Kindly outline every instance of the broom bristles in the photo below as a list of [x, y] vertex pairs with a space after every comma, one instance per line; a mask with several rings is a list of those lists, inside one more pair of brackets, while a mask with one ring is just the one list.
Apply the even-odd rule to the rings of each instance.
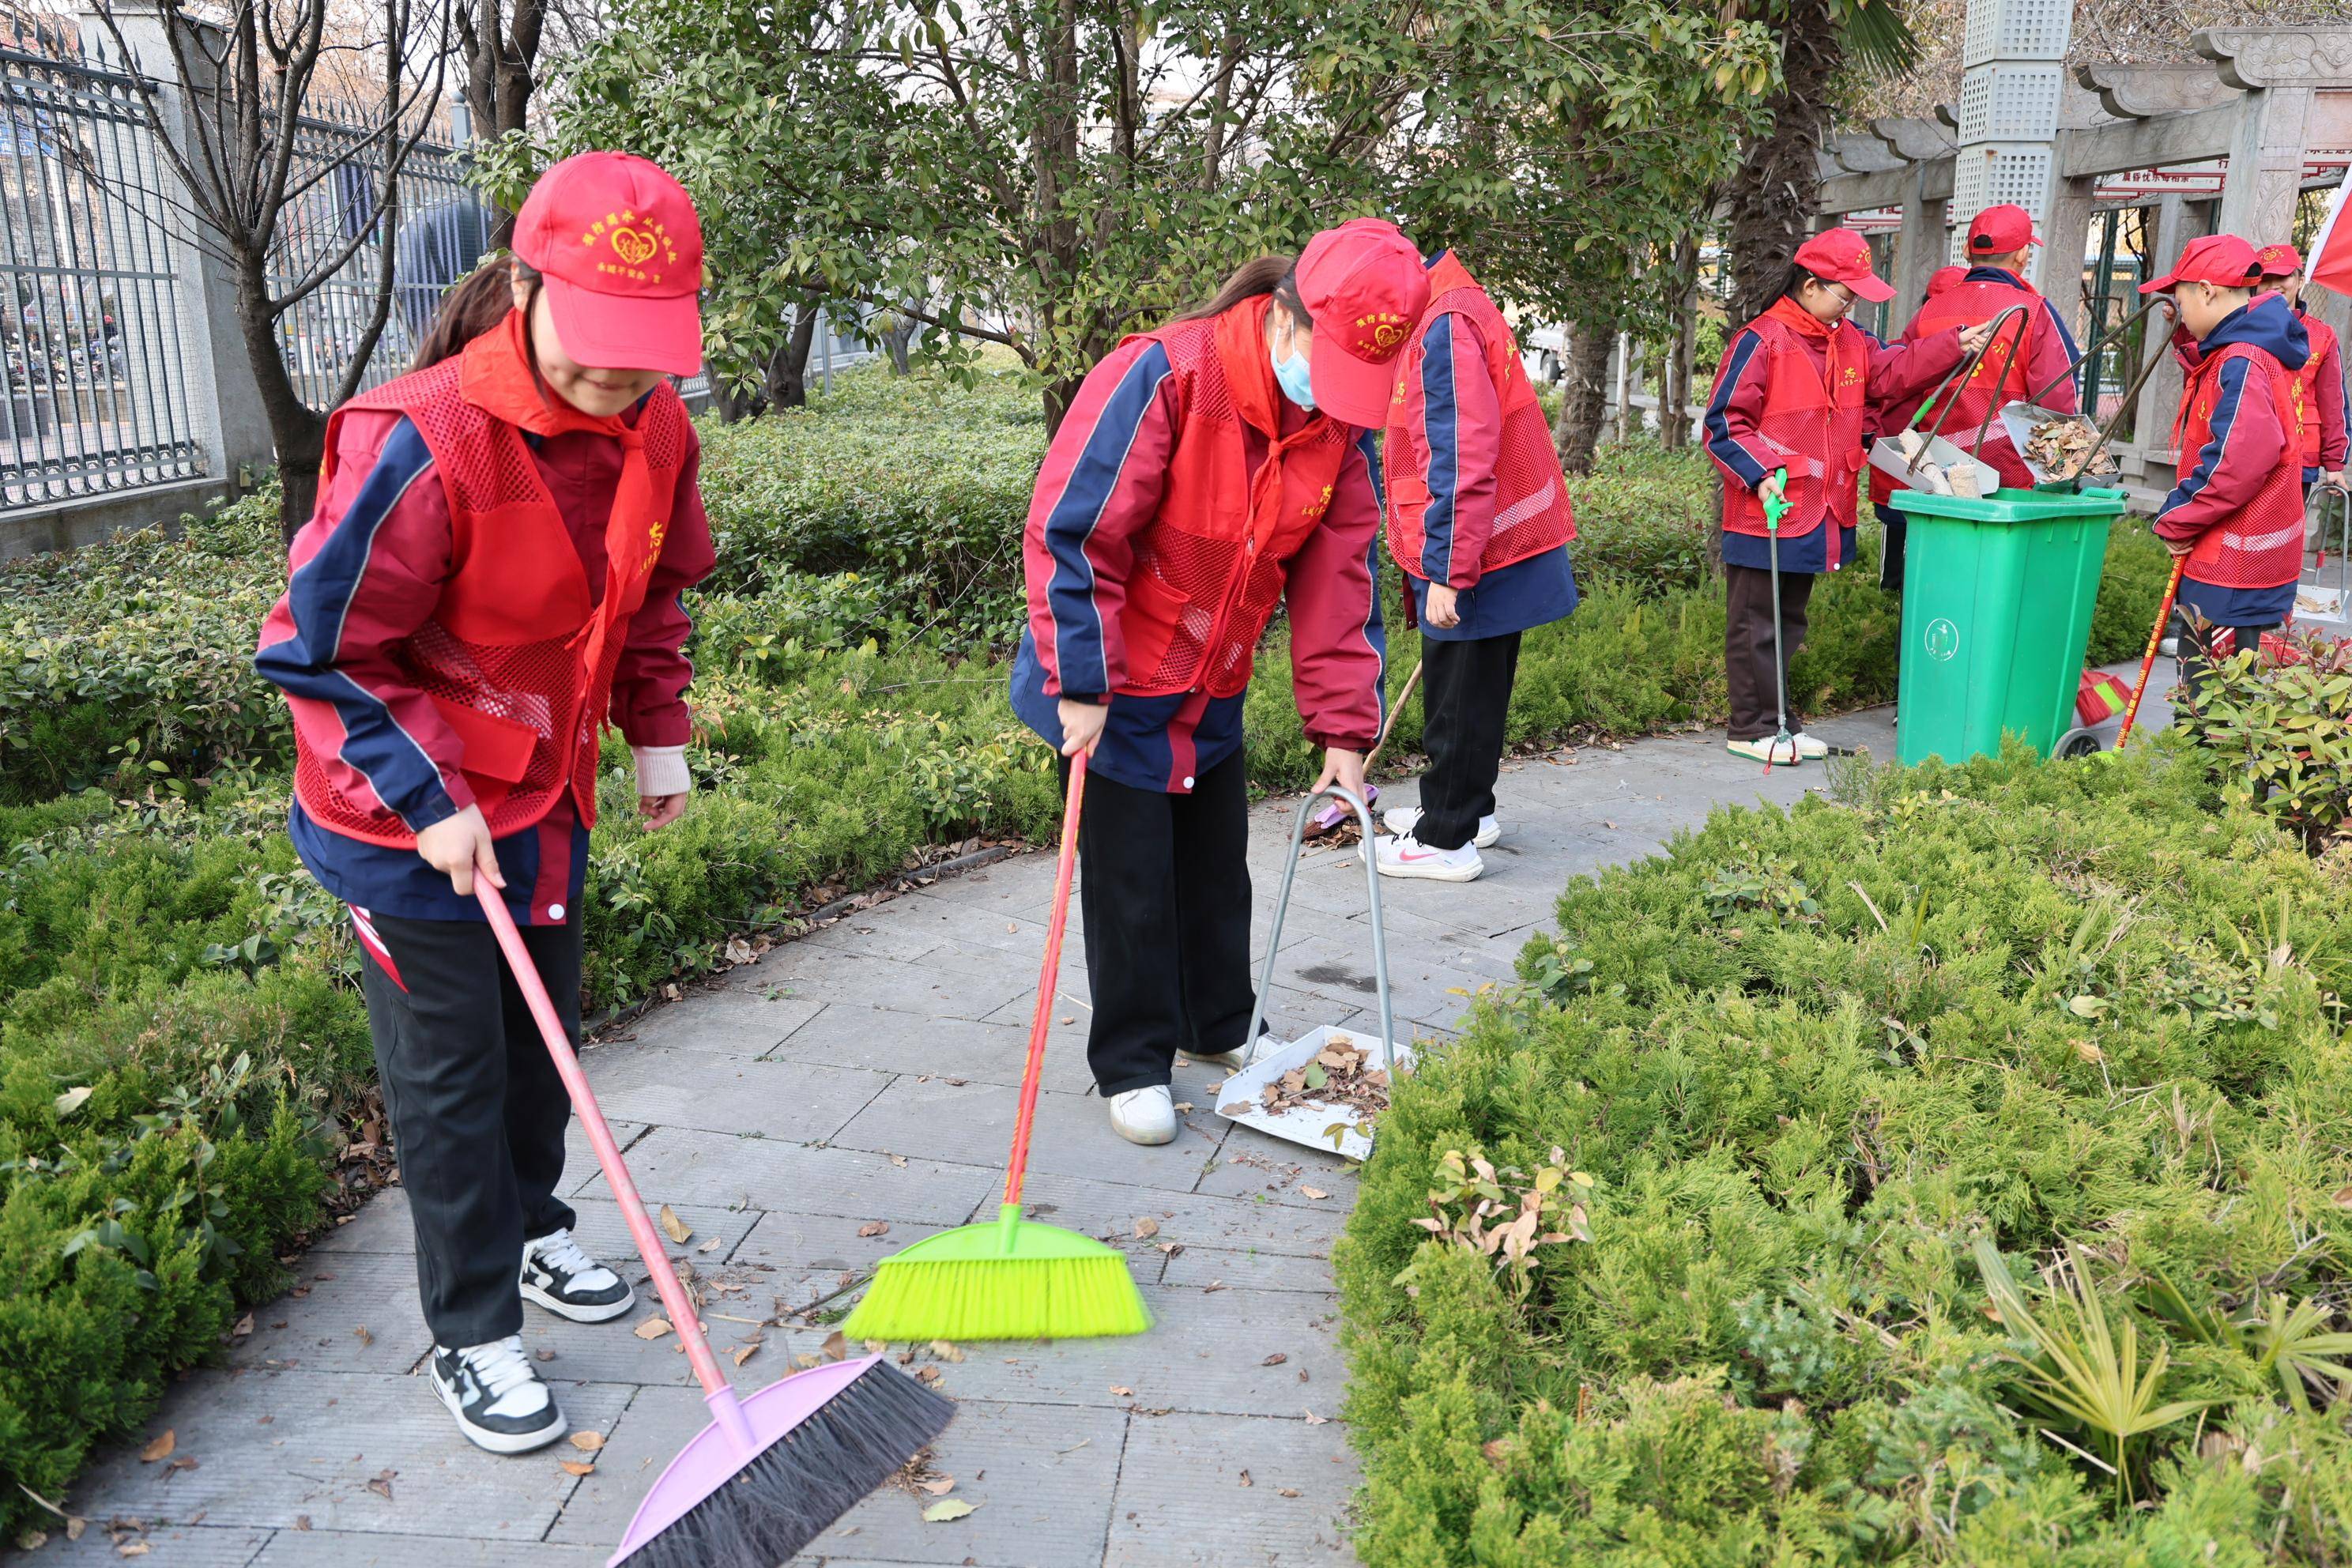
[[1086, 1338], [1140, 1333], [1150, 1327], [1150, 1318], [1123, 1255], [1108, 1251], [1100, 1256], [1046, 1259], [996, 1258], [929, 1260], [913, 1257], [887, 1259], [844, 1330], [851, 1338], [898, 1341]]
[[954, 1403], [904, 1374], [877, 1363], [744, 1466], [732, 1479], [625, 1559], [628, 1568], [772, 1568], [793, 1557], [938, 1436], [954, 1414]]

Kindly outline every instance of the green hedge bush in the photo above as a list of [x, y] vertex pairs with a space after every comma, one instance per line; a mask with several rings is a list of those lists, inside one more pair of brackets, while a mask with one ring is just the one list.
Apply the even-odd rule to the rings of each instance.
[[[2281, 1378], [2272, 1316], [2314, 1302], [2313, 1333], [2343, 1329], [2352, 1248], [2341, 1223], [2352, 1159], [2336, 1130], [2352, 1109], [2352, 1065], [2340, 1002], [2352, 975], [2346, 891], [2186, 746], [2102, 762], [2047, 767], [2020, 754], [1955, 769], [1845, 773], [1839, 803], [1719, 812], [1658, 858], [1573, 883], [1559, 903], [1558, 936], [1529, 943], [1518, 991], [1483, 1000], [1470, 1031], [1398, 1092], [1337, 1258], [1353, 1375], [1349, 1408], [1369, 1479], [1360, 1552], [1379, 1568], [1762, 1564], [2341, 1563], [2352, 1522], [2352, 1456], [2332, 1374]], [[2137, 1332], [2151, 1407], [2185, 1400], [2125, 1447], [2129, 1489], [2072, 1449], [2116, 1458], [2099, 1433], [2035, 1405], [2028, 1325], [2068, 1322], [2066, 1290], [2036, 1276], [2070, 1244], [2107, 1329]], [[1575, 1195], [1589, 1239], [1538, 1243], [1531, 1266], [1502, 1265], [1419, 1224], [1460, 1227], [1459, 1204], [1432, 1207], [1446, 1151], [1488, 1159], [1510, 1216], [1530, 1185]], [[2003, 1258], [2031, 1300], [2016, 1312], [1990, 1311], [1987, 1270]]]

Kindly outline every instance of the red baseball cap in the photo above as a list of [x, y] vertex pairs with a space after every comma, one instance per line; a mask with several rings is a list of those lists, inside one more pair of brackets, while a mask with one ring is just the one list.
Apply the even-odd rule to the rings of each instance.
[[1981, 210], [1970, 222], [1967, 237], [1967, 251], [1971, 255], [2006, 255], [2044, 242], [2034, 231], [2032, 216], [2023, 207], [2010, 204], [1999, 204]]
[[1895, 289], [1878, 278], [1873, 270], [1867, 242], [1859, 232], [1838, 226], [1814, 236], [1799, 247], [1792, 258], [1794, 263], [1822, 280], [1845, 284], [1859, 299], [1881, 303], [1894, 297]]
[[2287, 277], [2304, 270], [2304, 260], [2297, 249], [2290, 244], [2275, 244], [2263, 247], [2255, 253], [2264, 277]]
[[1423, 259], [1413, 243], [1391, 222], [1360, 217], [1315, 235], [1299, 256], [1295, 270], [1298, 291], [1314, 330], [1308, 369], [1316, 406], [1353, 426], [1376, 428], [1385, 424], [1394, 385], [1394, 364], [1428, 302], [1430, 290]]
[[591, 368], [648, 370], [689, 376], [702, 366], [702, 342], [698, 295], [704, 279], [703, 247], [698, 216], [684, 188], [656, 163], [628, 153], [600, 151], [574, 155], [543, 173], [517, 216], [513, 245], [515, 256], [542, 274], [561, 347], [572, 359]]
[[2169, 290], [2182, 282], [2198, 281], [2230, 288], [2250, 287], [2259, 282], [2264, 269], [2253, 247], [2240, 236], [2226, 234], [2194, 238], [2188, 243], [2171, 271], [2139, 287], [2140, 294]]
[[1962, 281], [1966, 275], [1966, 269], [1956, 265], [1940, 268], [1930, 278], [1926, 288], [1926, 297], [1932, 299]]

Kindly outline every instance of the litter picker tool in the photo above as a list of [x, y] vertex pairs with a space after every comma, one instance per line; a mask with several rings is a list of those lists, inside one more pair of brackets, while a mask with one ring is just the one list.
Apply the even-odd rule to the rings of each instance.
[[[2055, 387], [2078, 374], [2083, 364], [2106, 343], [2125, 341], [2130, 327], [2164, 304], [2164, 296], [2151, 296], [2148, 301], [2111, 327], [2056, 375], [2022, 399], [2002, 405], [1999, 415], [2020, 459], [2038, 486], [2052, 479], [2052, 466], [2043, 464], [2030, 454], [2034, 431], [2054, 423], [2076, 425], [2095, 434], [2095, 426], [2079, 412], [2063, 412], [2045, 406], [2041, 401]], [[2074, 472], [2084, 474], [2096, 460], [2101, 447], [2095, 442]], [[2131, 398], [2126, 395], [2123, 406], [2128, 406]]]
[[[1291, 1142], [1335, 1151], [1359, 1162], [1370, 1156], [1377, 1111], [1351, 1102], [1367, 1092], [1384, 1102], [1391, 1079], [1412, 1069], [1412, 1051], [1395, 1042], [1373, 826], [1367, 802], [1335, 784], [1302, 800], [1297, 811], [1246, 1039], [1259, 1039], [1274, 983], [1275, 965], [1311, 811], [1327, 795], [1358, 817], [1362, 836], [1360, 852], [1367, 875], [1371, 952], [1380, 1017], [1379, 1037], [1368, 1042], [1360, 1031], [1323, 1026], [1227, 1077], [1218, 1090], [1220, 1115]], [[1265, 1090], [1275, 1085], [1279, 1110], [1266, 1101]], [[1297, 1074], [1295, 1089], [1286, 1080]]]
[[476, 879], [476, 893], [546, 1044], [714, 1417], [662, 1471], [642, 1501], [607, 1568], [766, 1568], [792, 1557], [939, 1436], [953, 1417], [954, 1405], [873, 1355], [810, 1369], [739, 1398], [710, 1349], [693, 1301], [668, 1259], [534, 964], [501, 898], [484, 878]]
[[1777, 731], [1767, 750], [1766, 769], [1768, 773], [1784, 752], [1789, 766], [1800, 762], [1794, 739], [1787, 725], [1786, 700], [1786, 670], [1783, 646], [1779, 548], [1780, 524], [1792, 503], [1787, 500], [1788, 470], [1782, 468], [1774, 470], [1781, 484], [1775, 494], [1762, 500], [1768, 534], [1775, 667]]
[[[1379, 735], [1365, 760], [1367, 774], [1377, 761], [1400, 715], [1413, 694], [1423, 672], [1423, 663], [1417, 660], [1397, 699], [1391, 706]], [[1318, 837], [1338, 828], [1347, 818], [1347, 806], [1333, 799], [1309, 821], [1307, 829], [1307, 837]], [[1367, 780], [1365, 797], [1366, 805], [1376, 805], [1379, 796], [1378, 785]]]
[[2163, 632], [2169, 620], [2185, 570], [2187, 556], [2175, 555], [2169, 579], [2147, 646], [2138, 677], [2125, 711], [2116, 743], [2118, 752], [2132, 731], [2158, 654]]
[[[1971, 448], [1964, 449], [1943, 435], [1944, 426], [1960, 400], [1957, 395], [1945, 400], [1948, 390], [1970, 379], [2014, 320], [2018, 330], [2008, 339], [2009, 354], [2000, 373], [2005, 380], [2032, 325], [2023, 306], [2011, 306], [1992, 318], [1986, 341], [1955, 365], [1919, 405], [1902, 432], [1872, 442], [1868, 462], [1906, 489], [1934, 492], [1940, 483], [1943, 493], [1990, 495], [2000, 487], [1999, 471], [1977, 457], [1994, 412], [1990, 406]], [[1923, 437], [1916, 428], [1931, 409], [1937, 411], [1935, 423]]]
[[942, 1232], [881, 1261], [870, 1288], [843, 1327], [849, 1339], [967, 1341], [1099, 1337], [1140, 1333], [1150, 1326], [1150, 1315], [1121, 1252], [1090, 1237], [1023, 1218], [1021, 1201], [1072, 889], [1087, 767], [1085, 753], [1071, 757], [1054, 896], [1003, 1200], [995, 1218]]
[[[2118, 402], [2115, 412], [2099, 430], [2095, 440], [2063, 474], [2036, 482], [2034, 489], [2046, 492], [2080, 493], [2085, 489], [2084, 475], [2105, 449], [2124, 420], [2133, 409], [2138, 394], [2164, 357], [2163, 353], [2146, 354], [2143, 364]], [[2168, 304], [2168, 296], [2157, 296], [2156, 304]]]

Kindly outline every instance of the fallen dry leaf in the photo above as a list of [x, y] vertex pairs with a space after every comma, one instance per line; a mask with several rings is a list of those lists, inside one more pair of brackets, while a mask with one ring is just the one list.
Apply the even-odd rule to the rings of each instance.
[[1119, 1385], [1112, 1385], [1108, 1391], [1113, 1396], [1121, 1397], [1133, 1397], [1134, 1391], [1129, 1387]]
[[953, 1363], [961, 1363], [965, 1359], [965, 1354], [960, 1347], [946, 1340], [933, 1340], [929, 1348], [935, 1356]]
[[952, 1476], [942, 1476], [917, 1482], [920, 1489], [933, 1497], [943, 1496], [952, 1490], [956, 1483]]
[[761, 1347], [761, 1342], [755, 1341], [739, 1346], [732, 1353], [732, 1359], [735, 1365], [741, 1368]]
[[877, 1355], [887, 1350], [887, 1342], [877, 1339], [868, 1339], [864, 1342], [864, 1348], [869, 1353]]
[[887, 1234], [890, 1227], [887, 1221], [874, 1221], [860, 1225], [856, 1234], [863, 1238], [877, 1237]]
[[387, 1468], [370, 1479], [366, 1484], [367, 1489], [389, 1500], [393, 1499], [392, 1480], [397, 1476], [396, 1470]]
[[925, 1522], [947, 1522], [966, 1517], [975, 1511], [975, 1505], [962, 1500], [948, 1499], [932, 1503], [922, 1510], [921, 1517]]
[[166, 1467], [167, 1471], [193, 1470], [199, 1468], [199, 1462], [192, 1457], [183, 1456], [173, 1458]]
[[914, 1374], [918, 1380], [932, 1386], [938, 1386], [942, 1375], [936, 1366], [926, 1365], [918, 1369]]
[[1261, 1364], [1267, 1367], [1276, 1366], [1286, 1363], [1288, 1358], [1286, 1352], [1273, 1352], [1265, 1357]]
[[561, 1460], [558, 1467], [566, 1474], [576, 1477], [583, 1477], [594, 1473], [595, 1467], [593, 1461]]
[[580, 1451], [593, 1453], [600, 1450], [605, 1444], [605, 1439], [599, 1432], [590, 1429], [574, 1432], [570, 1438], [571, 1445]]
[[1159, 1235], [1160, 1226], [1157, 1221], [1149, 1217], [1137, 1217], [1133, 1222], [1133, 1235], [1138, 1239], [1149, 1239]]
[[1327, 1200], [1330, 1195], [1328, 1192], [1310, 1185], [1302, 1185], [1299, 1190], [1303, 1195], [1311, 1200]]
[[143, 1541], [134, 1540], [119, 1543], [116, 1548], [119, 1555], [125, 1558], [130, 1558], [146, 1555], [152, 1550], [150, 1544]]
[[894, 1154], [887, 1155], [889, 1161], [895, 1167], [905, 1168], [908, 1164], [908, 1159], [905, 1155]]
[[1222, 1280], [1217, 1280], [1203, 1288], [1203, 1293], [1216, 1293], [1229, 1289]]
[[1305, 1412], [1305, 1424], [1310, 1426], [1328, 1424], [1328, 1418], [1321, 1416], [1311, 1411]]
[[660, 1317], [654, 1317], [639, 1324], [634, 1331], [635, 1337], [648, 1342], [657, 1340], [673, 1331], [672, 1326], [667, 1319]]
[[306, 1514], [299, 1514], [295, 1517], [294, 1527], [298, 1531], [307, 1532], [312, 1531], [312, 1524], [310, 1517]]
[[1278, 1495], [1286, 1499], [1296, 1499], [1302, 1495], [1301, 1491], [1297, 1489], [1285, 1488], [1280, 1489]]
[[658, 1217], [661, 1227], [673, 1244], [683, 1244], [693, 1235], [692, 1228], [682, 1220], [668, 1204], [663, 1204], [658, 1210]]
[[249, 1336], [254, 1331], [255, 1326], [253, 1313], [247, 1312], [237, 1320], [231, 1331], [231, 1340], [238, 1340]]
[[715, 1236], [706, 1240], [697, 1248], [698, 1252], [707, 1255], [715, 1251], [722, 1245], [722, 1238]]
[[837, 1362], [845, 1359], [848, 1352], [848, 1345], [845, 1334], [838, 1329], [830, 1333], [822, 1347], [823, 1355], [829, 1361]]
[[542, 1363], [551, 1362], [556, 1359], [557, 1352], [551, 1349], [542, 1347], [533, 1352], [535, 1359]]
[[1244, 1488], [1254, 1488], [1254, 1481], [1250, 1471], [1244, 1468], [1239, 1472], [1239, 1485]]
[[355, 1328], [354, 1334], [363, 1347], [372, 1345], [373, 1339], [372, 1332], [363, 1323]]
[[1181, 1253], [1184, 1249], [1182, 1244], [1163, 1241], [1155, 1244], [1156, 1248], [1164, 1254], [1171, 1257]]
[[820, 1357], [813, 1353], [803, 1352], [793, 1357], [790, 1364], [796, 1370], [808, 1370], [822, 1364]]
[[173, 1451], [176, 1442], [175, 1429], [168, 1428], [140, 1450], [141, 1461], [146, 1463], [152, 1463], [169, 1457]]

